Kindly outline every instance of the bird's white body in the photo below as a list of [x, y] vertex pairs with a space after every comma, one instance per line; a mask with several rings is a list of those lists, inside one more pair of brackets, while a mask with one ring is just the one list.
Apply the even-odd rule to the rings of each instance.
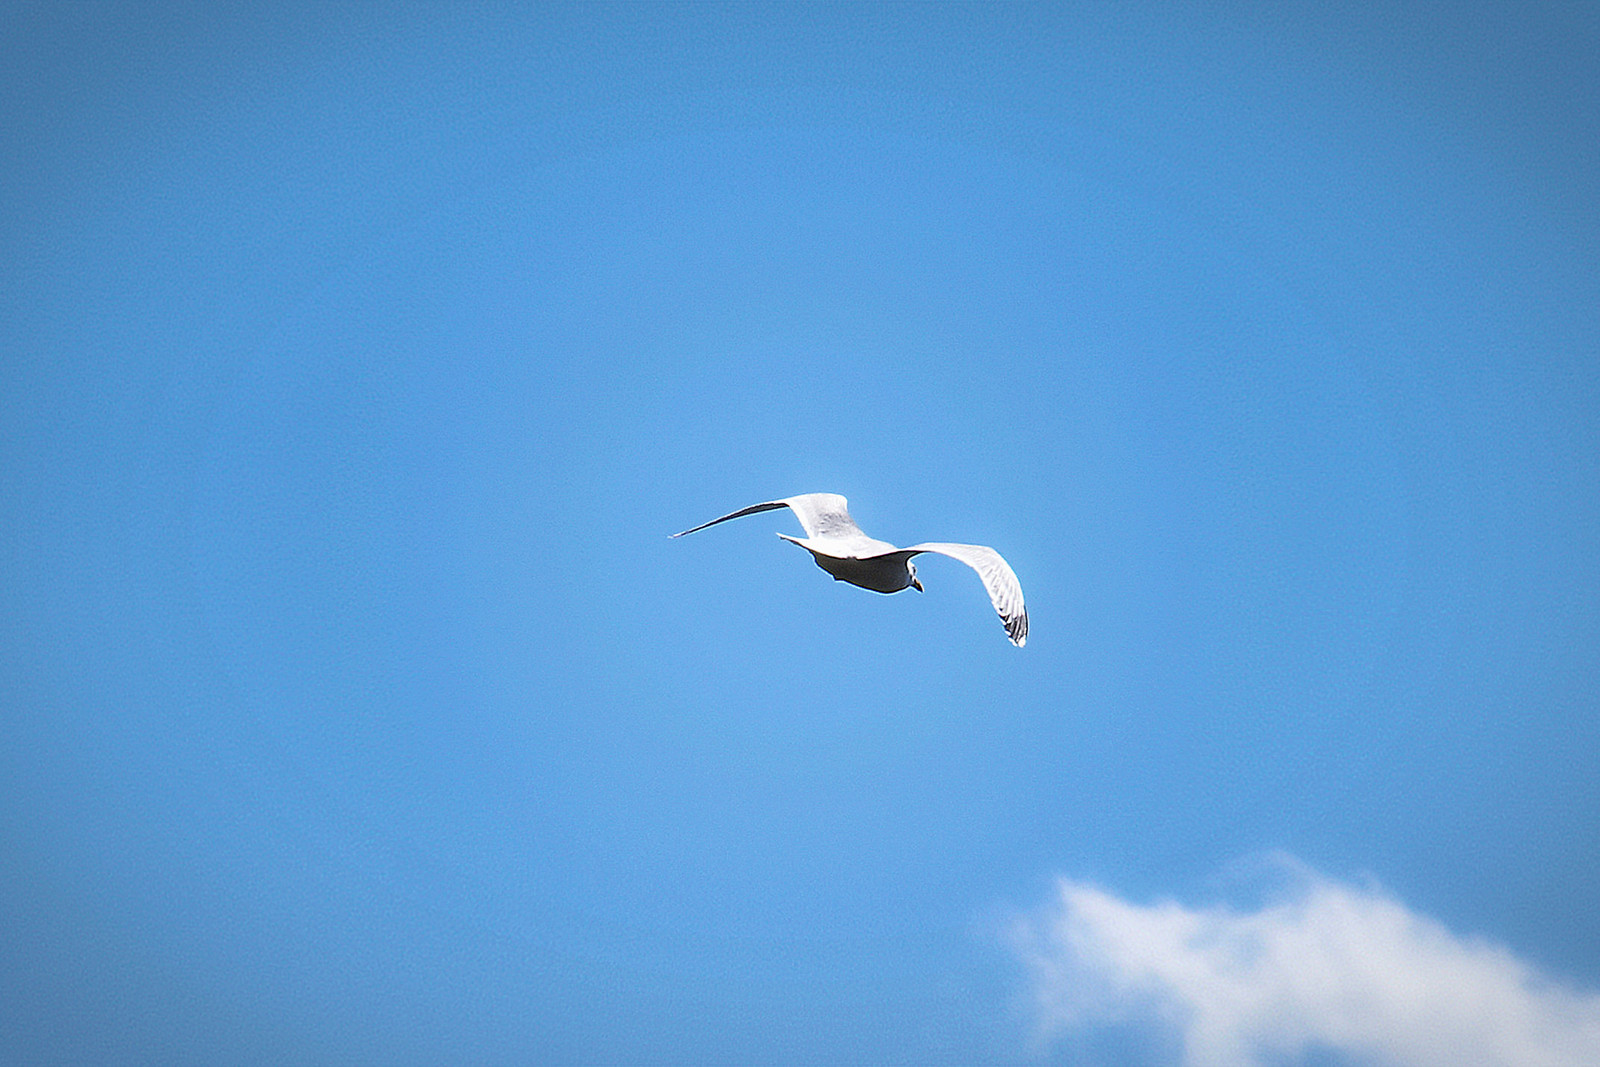
[[819, 567], [838, 579], [879, 593], [893, 593], [911, 587], [923, 590], [911, 557], [926, 552], [939, 553], [967, 564], [978, 572], [1012, 642], [1019, 647], [1024, 646], [1029, 628], [1021, 587], [1013, 571], [998, 553], [986, 546], [951, 543], [923, 543], [903, 549], [867, 536], [850, 517], [845, 496], [816, 492], [753, 505], [671, 536], [679, 537], [725, 521], [788, 506], [797, 516], [807, 537], [779, 536], [808, 550]]

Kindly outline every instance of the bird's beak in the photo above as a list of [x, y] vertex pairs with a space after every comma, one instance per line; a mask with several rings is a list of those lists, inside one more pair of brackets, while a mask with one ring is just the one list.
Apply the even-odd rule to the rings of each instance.
[[923, 586], [919, 579], [914, 577], [911, 582], [911, 584], [919, 593], [923, 591]]

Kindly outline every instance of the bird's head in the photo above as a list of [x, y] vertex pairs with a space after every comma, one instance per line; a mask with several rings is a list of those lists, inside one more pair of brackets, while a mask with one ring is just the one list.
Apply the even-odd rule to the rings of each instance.
[[908, 560], [907, 564], [909, 580], [909, 585], [914, 588], [919, 592], [923, 592], [923, 588], [922, 584], [918, 578], [915, 564]]

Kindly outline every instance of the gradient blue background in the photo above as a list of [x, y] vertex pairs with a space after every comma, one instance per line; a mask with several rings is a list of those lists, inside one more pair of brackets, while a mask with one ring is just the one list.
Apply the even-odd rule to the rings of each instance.
[[[1275, 848], [1341, 878], [1370, 875], [1453, 930], [1491, 937], [1566, 982], [1600, 987], [1600, 708], [1600, 19], [1591, 5], [1469, 4], [936, 6], [9, 5], [0, 20], [0, 703], [0, 1060], [19, 1063], [1001, 1063], [1095, 1055], [1098, 1045], [1031, 1046], [1005, 917], [1040, 901], [1060, 874], [1138, 898], [1228, 896], [1238, 865]], [[1034, 625], [1027, 649], [1011, 648], [970, 570], [929, 558], [925, 593], [882, 597], [834, 583], [772, 531], [799, 532], [788, 513], [760, 515], [672, 542], [665, 535], [761, 499], [839, 491], [875, 537], [993, 544], [1022, 577]]]

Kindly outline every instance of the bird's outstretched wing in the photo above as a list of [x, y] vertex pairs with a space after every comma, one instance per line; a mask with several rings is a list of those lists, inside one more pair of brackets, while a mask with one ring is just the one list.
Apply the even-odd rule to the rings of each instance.
[[753, 505], [693, 527], [682, 532], [670, 535], [674, 538], [681, 537], [686, 535], [729, 520], [775, 509], [788, 506], [787, 500], [777, 500]]
[[846, 498], [838, 494], [812, 493], [753, 505], [670, 536], [680, 537], [732, 519], [788, 506], [797, 516], [808, 538], [866, 537], [848, 514]]
[[947, 556], [971, 566], [979, 575], [1012, 643], [1021, 648], [1025, 643], [1028, 632], [1028, 619], [1021, 587], [1016, 575], [1000, 554], [987, 546], [952, 543], [922, 543], [902, 550], [911, 554], [931, 552]]

